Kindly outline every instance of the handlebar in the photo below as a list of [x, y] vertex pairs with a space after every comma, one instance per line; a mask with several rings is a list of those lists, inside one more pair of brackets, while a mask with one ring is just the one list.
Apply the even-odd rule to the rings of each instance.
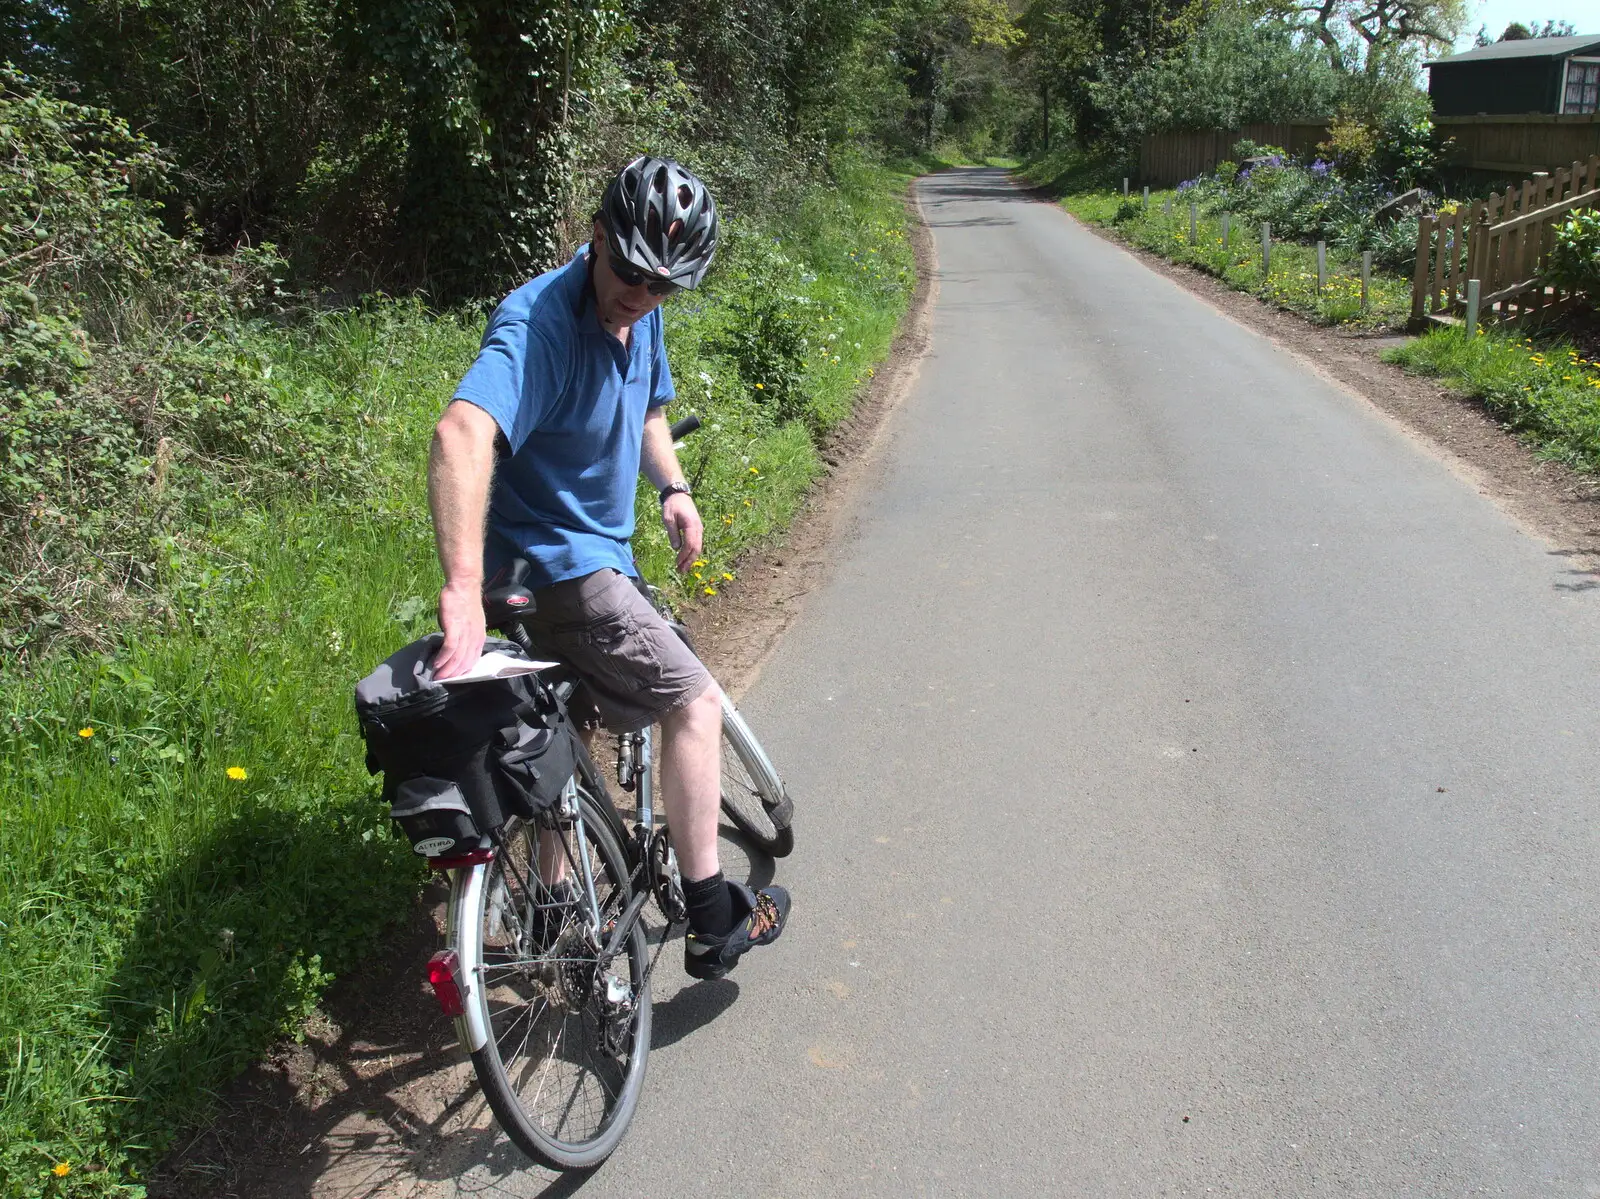
[[680, 440], [699, 429], [702, 423], [701, 418], [697, 415], [692, 414], [673, 423], [670, 427], [670, 438], [675, 442]]

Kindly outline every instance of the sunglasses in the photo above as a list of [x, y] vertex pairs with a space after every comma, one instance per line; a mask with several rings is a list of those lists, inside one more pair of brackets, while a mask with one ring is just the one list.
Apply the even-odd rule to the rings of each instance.
[[651, 275], [620, 259], [614, 251], [610, 251], [607, 256], [609, 268], [619, 281], [626, 287], [633, 288], [646, 283], [648, 292], [653, 295], [666, 297], [682, 289], [678, 283]]

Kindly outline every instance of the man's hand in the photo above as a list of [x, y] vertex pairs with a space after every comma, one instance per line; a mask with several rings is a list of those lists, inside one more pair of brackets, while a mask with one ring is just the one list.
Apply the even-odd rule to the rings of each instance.
[[680, 492], [669, 495], [662, 507], [662, 519], [671, 547], [677, 551], [677, 570], [685, 574], [699, 557], [703, 546], [703, 525], [696, 506], [689, 495]]
[[435, 679], [440, 680], [454, 677], [469, 670], [481, 657], [486, 637], [486, 621], [481, 595], [477, 587], [455, 588], [447, 585], [440, 594], [439, 617], [445, 639], [433, 659], [432, 667]]

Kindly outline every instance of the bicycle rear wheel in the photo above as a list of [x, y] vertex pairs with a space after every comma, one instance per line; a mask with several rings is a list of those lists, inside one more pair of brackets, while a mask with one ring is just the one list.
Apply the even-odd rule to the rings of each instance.
[[[488, 1036], [471, 1057], [487, 1101], [510, 1139], [533, 1158], [557, 1170], [596, 1166], [615, 1150], [636, 1107], [642, 1087], [651, 1031], [647, 944], [643, 922], [637, 922], [618, 956], [603, 970], [599, 964], [600, 949], [633, 895], [627, 859], [599, 805], [580, 787], [576, 819], [548, 816], [537, 825], [513, 824], [472, 902], [463, 904], [456, 923], [464, 946], [476, 943], [478, 960], [461, 963], [476, 973], [468, 1002], [476, 1003]], [[596, 928], [584, 884], [587, 861], [601, 918]], [[569, 883], [540, 883], [539, 864], [550, 878], [559, 860]]]
[[721, 755], [721, 803], [723, 809], [741, 831], [762, 850], [774, 857], [786, 856], [793, 851], [792, 804], [778, 775], [747, 723], [725, 694], [723, 700], [723, 731]]

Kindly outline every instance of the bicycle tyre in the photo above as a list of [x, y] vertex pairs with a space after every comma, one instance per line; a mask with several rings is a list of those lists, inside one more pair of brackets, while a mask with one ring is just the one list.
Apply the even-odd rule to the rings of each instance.
[[721, 753], [721, 806], [739, 830], [763, 851], [775, 858], [789, 855], [793, 851], [792, 804], [776, 771], [748, 724], [724, 694], [723, 701], [723, 731]]
[[[538, 827], [512, 825], [473, 903], [456, 918], [476, 924], [477, 962], [461, 962], [477, 981], [467, 1001], [478, 1003], [489, 1034], [484, 1046], [469, 1055], [487, 1101], [505, 1134], [530, 1157], [556, 1170], [586, 1169], [602, 1163], [620, 1143], [642, 1091], [651, 1032], [647, 937], [641, 920], [605, 977], [625, 976], [632, 1004], [624, 1029], [603, 998], [605, 978], [595, 976], [597, 952], [582, 930], [584, 898], [556, 896], [538, 883], [536, 899], [504, 869], [507, 855], [525, 871], [537, 852]], [[600, 804], [579, 787], [578, 804], [602, 919], [617, 917], [634, 895], [628, 860]], [[571, 877], [578, 878], [573, 820], [551, 822], [560, 832]], [[620, 1056], [599, 1041], [607, 1034], [622, 1041]], [[523, 941], [517, 944], [510, 923], [521, 929]], [[530, 936], [546, 942], [535, 949]]]

